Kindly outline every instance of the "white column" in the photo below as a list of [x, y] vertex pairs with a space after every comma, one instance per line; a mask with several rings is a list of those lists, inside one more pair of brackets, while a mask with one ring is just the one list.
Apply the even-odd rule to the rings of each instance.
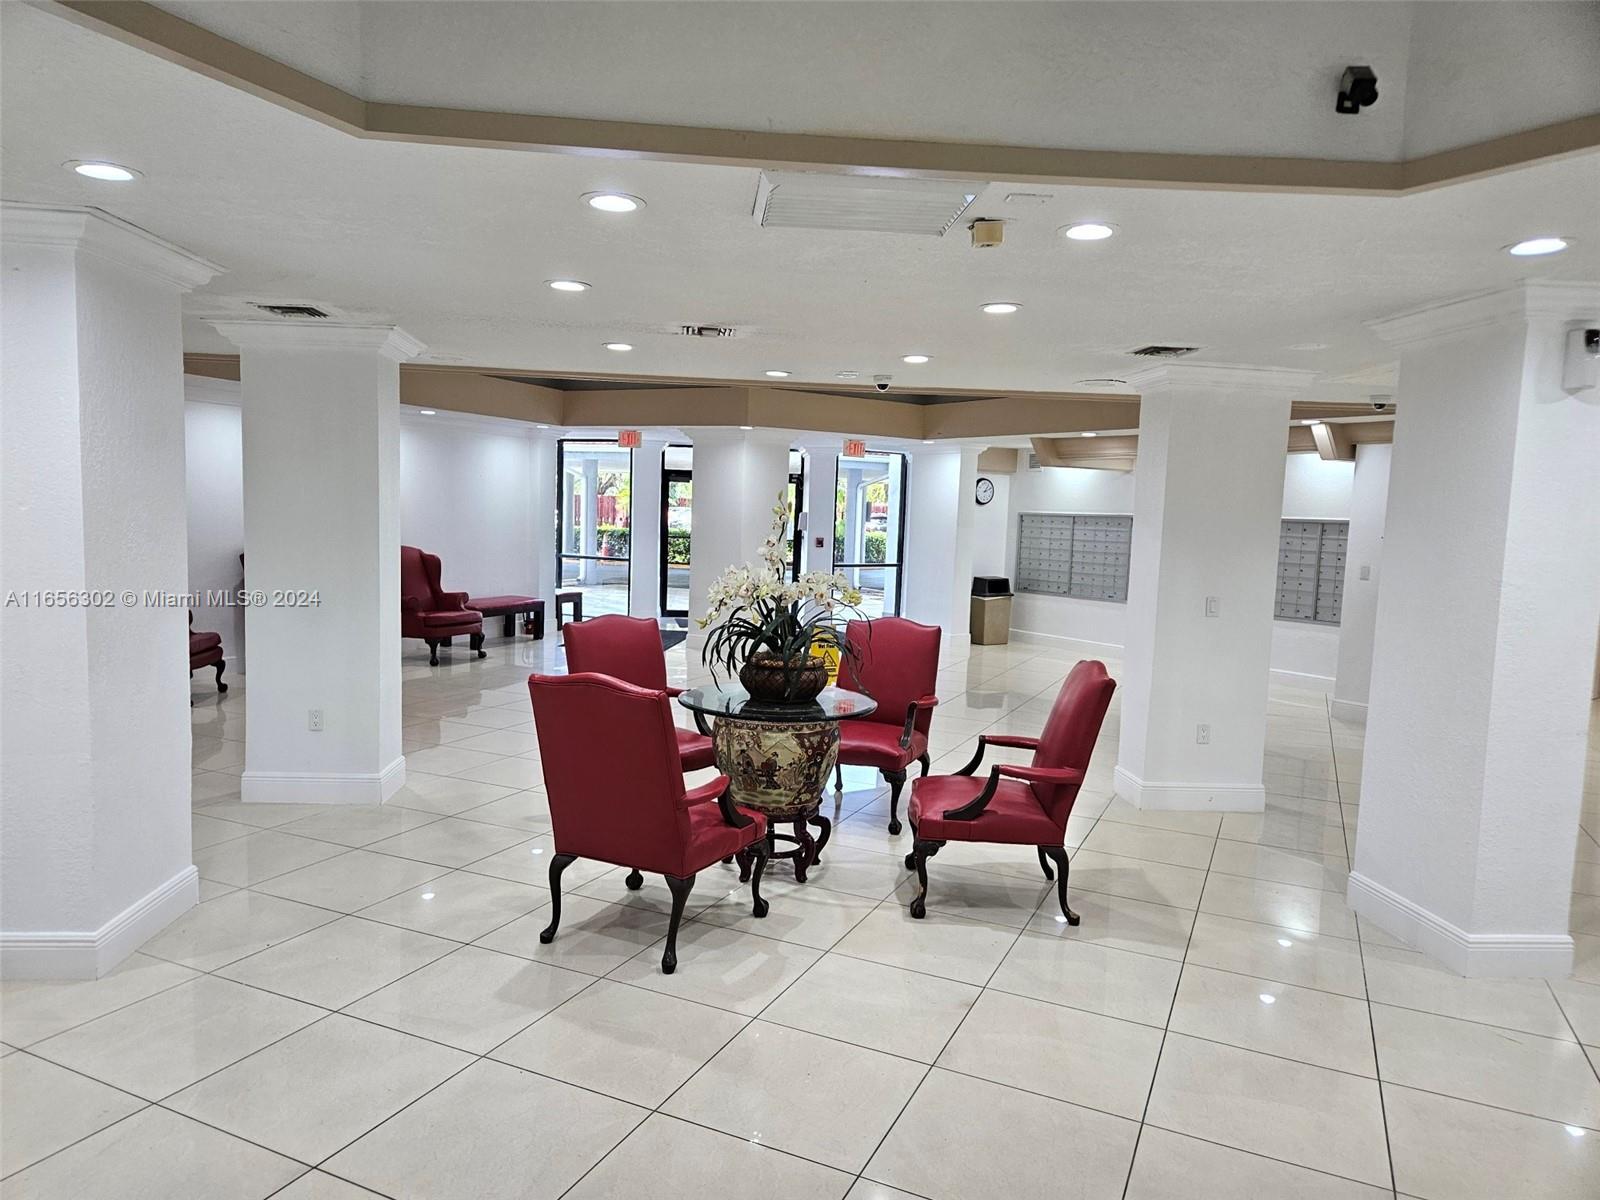
[[660, 556], [662, 505], [662, 461], [666, 440], [659, 438], [647, 438], [634, 450], [631, 483], [630, 581], [629, 612], [636, 617], [659, 617], [661, 568]]
[[807, 520], [802, 557], [803, 571], [831, 571], [833, 566], [834, 536], [838, 478], [838, 457], [842, 449], [842, 439], [838, 437], [819, 437], [812, 435], [797, 442], [806, 453], [806, 475], [803, 507]]
[[1290, 397], [1310, 380], [1306, 372], [1175, 363], [1142, 373], [1135, 382], [1142, 394], [1128, 602], [1119, 758], [1114, 777], [1117, 794], [1142, 808], [1260, 812], [1264, 807], [1263, 763], [1271, 639]]
[[[405, 782], [400, 729], [398, 362], [421, 351], [421, 343], [392, 327], [258, 321], [217, 323], [218, 329], [241, 347], [246, 585], [253, 602], [245, 614], [251, 666], [242, 797], [246, 802], [379, 804]], [[312, 604], [285, 603], [311, 592]]]
[[98, 978], [196, 902], [199, 883], [191, 860], [184, 428], [180, 294], [210, 279], [219, 268], [98, 211], [6, 204], [0, 217], [0, 266], [6, 298], [0, 314], [0, 491], [4, 512], [0, 623], [0, 794], [0, 971], [8, 978]]
[[759, 548], [773, 521], [772, 510], [786, 492], [788, 481], [788, 458], [792, 435], [784, 431], [695, 428], [686, 430], [694, 444], [694, 502], [691, 571], [689, 660], [692, 672], [697, 670], [704, 637], [693, 622], [705, 615], [706, 598], [712, 581], [730, 565], [751, 563], [757, 560]]
[[946, 640], [967, 636], [973, 556], [974, 496], [978, 447], [954, 445], [945, 447], [924, 447], [911, 454], [905, 545], [901, 554], [904, 565], [903, 614], [911, 619], [943, 627]]
[[1374, 443], [1357, 445], [1356, 452], [1338, 648], [1337, 673], [1331, 707], [1332, 715], [1342, 720], [1363, 724], [1366, 718], [1390, 471], [1391, 445]]
[[1400, 349], [1400, 386], [1362, 782], [1360, 824], [1348, 899], [1359, 914], [1467, 976], [1565, 976], [1570, 969], [1569, 902], [1584, 772], [1590, 688], [1600, 591], [1600, 393], [1564, 391], [1562, 357], [1568, 328], [1600, 324], [1600, 286], [1526, 282], [1504, 291], [1445, 303], [1374, 324], [1374, 332]]

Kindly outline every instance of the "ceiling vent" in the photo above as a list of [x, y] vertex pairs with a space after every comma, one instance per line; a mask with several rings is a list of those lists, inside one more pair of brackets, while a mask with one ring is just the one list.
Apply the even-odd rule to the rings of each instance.
[[1161, 358], [1175, 358], [1185, 356], [1196, 352], [1200, 347], [1189, 347], [1151, 344], [1126, 352], [1134, 356]]
[[325, 319], [330, 315], [327, 311], [308, 304], [273, 304], [251, 302], [253, 307], [280, 317], [289, 318], [302, 318]]
[[1042, 464], [1039, 456], [1036, 452], [1030, 451], [1026, 453], [1025, 464], [1025, 469], [1029, 471], [1038, 471], [1042, 469]]
[[703, 325], [683, 325], [678, 327], [677, 332], [682, 336], [713, 339], [724, 338], [732, 338], [738, 336], [738, 331], [735, 327], [727, 326]]
[[948, 231], [972, 204], [983, 185], [967, 181], [914, 180], [888, 177], [789, 172], [762, 172], [754, 207], [755, 222], [762, 227], [893, 233], [938, 237]]

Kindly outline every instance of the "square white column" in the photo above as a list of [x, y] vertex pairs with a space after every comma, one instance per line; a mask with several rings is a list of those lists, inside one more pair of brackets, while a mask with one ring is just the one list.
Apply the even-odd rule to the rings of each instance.
[[1140, 808], [1221, 811], [1262, 811], [1264, 743], [1280, 523], [1291, 396], [1309, 383], [1307, 372], [1228, 366], [1170, 364], [1130, 379], [1142, 393], [1132, 537], [1118, 763], [1115, 772], [1116, 793]]
[[198, 889], [190, 842], [191, 741], [187, 660], [187, 563], [180, 296], [218, 273], [218, 267], [98, 211], [6, 204], [0, 212], [0, 268], [6, 285], [0, 316], [0, 482], [4, 511], [4, 553], [0, 557], [0, 732], [0, 971], [8, 978], [96, 979], [196, 902]]
[[657, 618], [660, 613], [662, 490], [663, 453], [667, 442], [661, 438], [645, 438], [633, 452], [630, 491], [630, 565], [629, 614], [636, 617]]
[[393, 327], [257, 321], [217, 324], [219, 330], [241, 347], [246, 577], [246, 635], [252, 657], [242, 797], [245, 801], [378, 805], [402, 785], [399, 560], [399, 361], [421, 352], [420, 343]]
[[1490, 294], [1443, 303], [1374, 324], [1374, 332], [1400, 349], [1400, 384], [1364, 757], [1359, 828], [1348, 898], [1358, 914], [1465, 975], [1566, 976], [1573, 952], [1568, 927], [1573, 864], [1582, 794], [1600, 594], [1600, 394], [1563, 389], [1563, 357], [1568, 329], [1600, 324], [1600, 286], [1531, 282]]
[[910, 456], [905, 548], [902, 552], [905, 574], [902, 609], [907, 618], [943, 628], [945, 645], [968, 636], [973, 554], [973, 535], [976, 518], [975, 489], [979, 446], [920, 446]]
[[1329, 711], [1340, 720], [1364, 723], [1366, 718], [1386, 517], [1392, 445], [1371, 443], [1356, 446], [1339, 636], [1336, 683]]

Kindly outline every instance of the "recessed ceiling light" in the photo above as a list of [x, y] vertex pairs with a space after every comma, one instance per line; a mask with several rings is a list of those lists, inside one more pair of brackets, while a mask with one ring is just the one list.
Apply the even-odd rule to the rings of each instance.
[[774, 369], [772, 370], [767, 370], [763, 373], [768, 377], [775, 378], [786, 378], [791, 376], [792, 372], [785, 370]]
[[1570, 1125], [1566, 1125], [1565, 1129], [1572, 1137], [1579, 1138], [1586, 1136], [1587, 1131], [1582, 1127]]
[[1258, 997], [1261, 1003], [1269, 1005], [1275, 1003], [1276, 998], [1274, 995], [1267, 993], [1261, 993]]
[[1092, 438], [1098, 436], [1097, 432], [1093, 431], [1086, 431], [1081, 433], [1081, 436], [1087, 438]]
[[1292, 948], [1293, 943], [1290, 939], [1280, 938], [1276, 940], [1281, 947], [1286, 948]]
[[739, 428], [744, 431], [751, 431], [753, 428], [753, 426], [747, 425], [741, 425]]
[[844, 380], [851, 380], [859, 378], [860, 372], [855, 370], [842, 370], [836, 373], [836, 378]]
[[603, 212], [617, 214], [633, 212], [644, 206], [644, 201], [637, 196], [616, 192], [591, 192], [584, 195], [584, 199], [590, 207]]
[[548, 424], [537, 424], [535, 427], [542, 430], [551, 428]]
[[1108, 224], [1096, 222], [1081, 222], [1064, 227], [1061, 232], [1069, 239], [1077, 241], [1093, 241], [1104, 240], [1112, 237], [1115, 231], [1114, 227]]
[[435, 893], [431, 891], [420, 894], [420, 898], [426, 902], [435, 898]]
[[933, 444], [934, 440], [932, 439], [923, 439], [921, 444]]
[[419, 410], [420, 415], [430, 416], [437, 415], [436, 410], [424, 408]]
[[1316, 419], [1303, 419], [1298, 421], [1298, 424], [1305, 426], [1310, 426], [1319, 423]]
[[634, 349], [633, 345], [625, 342], [608, 342], [603, 344], [603, 348], [616, 352], [628, 352]]
[[142, 173], [129, 167], [105, 161], [95, 160], [70, 160], [63, 165], [79, 174], [97, 180], [115, 182], [127, 182], [140, 177]]
[[902, 361], [907, 364], [918, 365], [927, 363], [931, 360], [931, 356], [923, 354], [910, 354], [902, 357]]
[[1568, 240], [1557, 236], [1541, 236], [1521, 241], [1505, 248], [1509, 254], [1521, 257], [1547, 255], [1557, 253], [1567, 248]]
[[981, 306], [981, 311], [986, 314], [993, 315], [1006, 315], [1014, 313], [1020, 309], [1021, 305], [1014, 302], [997, 301], [985, 303]]
[[589, 289], [591, 285], [586, 282], [568, 279], [553, 279], [545, 282], [552, 289], [565, 292], [581, 292]]
[[1292, 351], [1314, 351], [1323, 350], [1328, 348], [1328, 344], [1317, 342], [1307, 342], [1288, 345], [1285, 349]]

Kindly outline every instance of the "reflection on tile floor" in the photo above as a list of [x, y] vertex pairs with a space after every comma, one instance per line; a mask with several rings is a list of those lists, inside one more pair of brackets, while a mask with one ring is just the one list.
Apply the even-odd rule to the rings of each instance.
[[[194, 846], [204, 902], [102, 981], [5, 984], [0, 1016], [0, 1199], [322, 1200], [625, 1196], [987, 1200], [1000, 1196], [1488, 1199], [1600, 1195], [1600, 746], [1593, 747], [1574, 882], [1577, 964], [1571, 981], [1460, 980], [1351, 914], [1342, 897], [1359, 814], [1362, 729], [1331, 720], [1323, 694], [1273, 687], [1269, 720], [1268, 809], [1263, 815], [1145, 814], [1112, 797], [1118, 714], [1112, 711], [1069, 830], [1078, 928], [1067, 927], [1031, 853], [951, 845], [933, 865], [927, 920], [907, 917], [906, 834], [889, 837], [882, 780], [855, 769], [828, 802], [836, 837], [806, 886], [774, 874], [769, 919], [753, 921], [731, 868], [704, 871], [691, 896], [675, 976], [658, 972], [668, 895], [655, 879], [633, 894], [610, 866], [578, 862], [567, 873], [562, 935], [544, 947], [551, 837], [524, 677], [563, 666], [558, 639], [491, 641], [486, 661], [446, 652], [437, 670], [410, 652], [403, 675], [408, 785], [382, 810], [240, 804], [247, 680], [222, 699], [194, 687]], [[1068, 648], [1018, 644], [947, 651], [933, 736], [936, 772], [961, 764], [981, 731], [1036, 733], [1075, 654]], [[674, 680], [690, 678], [681, 646], [668, 653]]]

